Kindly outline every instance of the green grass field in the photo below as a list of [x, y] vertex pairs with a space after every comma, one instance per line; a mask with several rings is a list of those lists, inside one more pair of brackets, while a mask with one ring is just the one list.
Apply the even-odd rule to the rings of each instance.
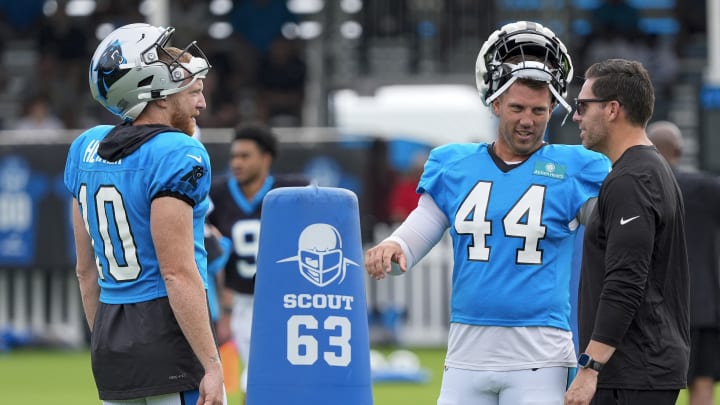
[[[2, 386], [2, 404], [100, 405], [91, 375], [88, 351], [15, 350], [10, 353], [0, 353], [0, 386]], [[444, 353], [444, 349], [415, 349], [414, 352], [419, 356], [422, 366], [431, 373], [431, 380], [426, 384], [404, 384], [378, 383], [373, 386], [374, 405], [435, 405], [440, 386]], [[229, 405], [241, 405], [241, 396], [237, 392], [229, 397]], [[687, 405], [687, 395], [683, 391], [676, 405]], [[720, 390], [716, 390], [718, 397], [720, 399]], [[380, 352], [387, 353], [387, 349]]]

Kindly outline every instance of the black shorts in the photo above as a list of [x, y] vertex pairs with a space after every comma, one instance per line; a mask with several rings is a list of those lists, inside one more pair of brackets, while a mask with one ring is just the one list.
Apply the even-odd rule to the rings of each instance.
[[639, 390], [617, 389], [608, 389], [599, 389], [598, 388], [589, 405], [675, 405], [680, 390]]
[[91, 356], [92, 368], [100, 399], [107, 400], [132, 399], [192, 390], [197, 389], [205, 371], [183, 334], [170, 307], [168, 299], [164, 298], [133, 304], [100, 304], [96, 314], [93, 331], [91, 335]]
[[688, 374], [688, 384], [698, 377], [709, 377], [715, 380], [720, 379], [720, 330], [713, 328], [691, 328], [690, 332], [691, 338], [691, 345], [690, 360]]

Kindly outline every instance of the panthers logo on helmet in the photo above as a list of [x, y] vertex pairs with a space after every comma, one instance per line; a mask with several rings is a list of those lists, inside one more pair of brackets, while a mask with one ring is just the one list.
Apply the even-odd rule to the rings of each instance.
[[120, 69], [120, 65], [126, 62], [126, 60], [122, 53], [120, 42], [116, 40], [107, 46], [100, 57], [94, 69], [98, 72], [96, 85], [99, 93], [103, 98], [107, 98], [107, 94], [110, 87], [127, 73], [130, 69]]

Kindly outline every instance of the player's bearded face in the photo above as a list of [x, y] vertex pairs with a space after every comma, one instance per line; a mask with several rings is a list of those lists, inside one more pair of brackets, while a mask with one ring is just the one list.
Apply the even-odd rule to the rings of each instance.
[[189, 135], [194, 135], [195, 129], [195, 121], [193, 117], [179, 111], [175, 111], [172, 115], [171, 120], [171, 126], [180, 130], [185, 133]]
[[176, 128], [189, 135], [193, 135], [196, 128], [195, 117], [199, 115], [201, 110], [206, 109], [205, 100], [202, 92], [203, 86], [202, 80], [197, 80], [191, 87], [181, 92], [168, 97], [168, 101], [171, 105], [172, 111], [170, 119], [170, 123], [172, 127]]
[[539, 148], [543, 142], [545, 131], [551, 114], [552, 108], [550, 93], [547, 88], [532, 88], [516, 82], [493, 104], [493, 108], [499, 119], [499, 134], [496, 151], [499, 157], [508, 161], [522, 159]]

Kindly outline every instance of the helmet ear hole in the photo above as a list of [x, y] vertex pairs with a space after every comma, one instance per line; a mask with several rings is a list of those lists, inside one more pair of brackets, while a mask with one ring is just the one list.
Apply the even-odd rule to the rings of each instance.
[[145, 78], [138, 82], [137, 86], [139, 87], [143, 87], [151, 85], [153, 78], [153, 76], [149, 76]]

